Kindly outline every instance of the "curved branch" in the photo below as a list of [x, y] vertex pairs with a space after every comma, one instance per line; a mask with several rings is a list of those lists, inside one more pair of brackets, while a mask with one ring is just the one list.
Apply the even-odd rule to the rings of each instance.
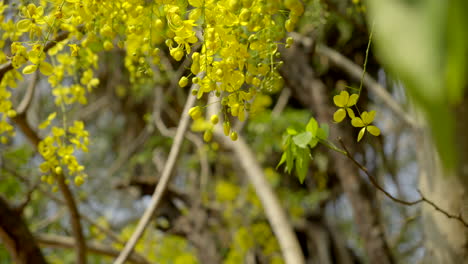
[[[130, 254], [138, 241], [143, 234], [159, 204], [164, 193], [168, 185], [179, 153], [181, 148], [184, 136], [189, 124], [189, 118], [188, 111], [195, 103], [196, 97], [189, 94], [183, 110], [179, 125], [177, 129], [173, 144], [170, 151], [168, 159], [165, 165], [158, 184], [152, 196], [151, 202], [140, 219], [136, 228], [130, 239], [126, 244], [119, 256], [114, 262], [114, 264], [123, 264]], [[190, 89], [193, 90], [195, 85]]]

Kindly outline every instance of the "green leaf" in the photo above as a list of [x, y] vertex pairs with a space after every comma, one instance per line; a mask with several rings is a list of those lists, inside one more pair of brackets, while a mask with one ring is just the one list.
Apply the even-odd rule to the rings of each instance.
[[343, 120], [346, 116], [346, 111], [342, 108], [339, 109], [334, 113], [333, 118], [336, 123], [338, 123], [342, 121], [343, 121]]
[[365, 133], [366, 129], [366, 127], [363, 127], [360, 131], [358, 135], [358, 137], [357, 141], [359, 142], [361, 140]]
[[367, 126], [367, 131], [371, 134], [375, 136], [379, 136], [380, 134], [380, 129], [378, 127], [371, 125], [372, 126]]
[[285, 168], [288, 174], [290, 174], [294, 165], [294, 161], [295, 145], [293, 144], [289, 144], [289, 146], [286, 151], [287, 152], [286, 157], [286, 168]]
[[276, 168], [277, 170], [285, 161], [286, 163], [287, 157], [287, 152], [284, 152], [281, 157], [281, 159], [277, 165]]
[[317, 138], [322, 140], [326, 140], [328, 138], [329, 132], [329, 128], [327, 124], [325, 123], [326, 124], [321, 124], [321, 126], [318, 130], [317, 134]]
[[295, 164], [296, 168], [296, 173], [299, 180], [301, 184], [303, 183], [305, 178], [307, 174], [308, 169], [310, 160], [310, 151], [307, 149], [300, 149], [302, 150], [298, 151]]
[[308, 145], [311, 147], [309, 148], [314, 148], [318, 143], [319, 141], [317, 137], [313, 137], [309, 142]]
[[290, 135], [296, 135], [298, 133], [295, 129], [288, 127], [287, 129], [287, 133]]
[[293, 140], [295, 144], [301, 148], [306, 148], [308, 143], [309, 143], [312, 138], [312, 133], [308, 131], [307, 131], [300, 133], [293, 137]]
[[316, 120], [312, 117], [309, 121], [307, 125], [306, 126], [306, 131], [310, 132], [312, 135], [312, 137], [316, 137], [318, 126], [318, 124]]

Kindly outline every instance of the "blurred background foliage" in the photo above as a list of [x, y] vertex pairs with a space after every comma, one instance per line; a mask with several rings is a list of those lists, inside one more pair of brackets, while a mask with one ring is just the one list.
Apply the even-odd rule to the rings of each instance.
[[[99, 85], [89, 96], [90, 105], [72, 110], [69, 115], [84, 118], [91, 135], [90, 152], [81, 157], [91, 179], [79, 188], [73, 188], [81, 213], [109, 231], [122, 241], [129, 238], [154, 189], [172, 143], [172, 137], [154, 122], [158, 117], [168, 129], [177, 126], [187, 91], [175, 85], [181, 74], [187, 70], [183, 64], [170, 58], [168, 50], [161, 50], [162, 65], [152, 77], [144, 76], [135, 81], [124, 68], [124, 53], [116, 51], [99, 53]], [[215, 256], [208, 256], [223, 263], [283, 263], [279, 246], [271, 231], [260, 202], [232, 153], [216, 142], [204, 143], [200, 134], [192, 133], [191, 139], [185, 142], [178, 163], [174, 179], [154, 220], [135, 250], [153, 263], [172, 264], [210, 263], [203, 259], [206, 250], [215, 249]], [[456, 6], [447, 6], [439, 1], [400, 1], [402, 5], [390, 5], [398, 1], [377, 1], [369, 6], [358, 0], [304, 0], [305, 12], [296, 29], [301, 36], [312, 39], [314, 46], [325, 45], [333, 48], [356, 64], [362, 66], [371, 28], [365, 21], [369, 10], [381, 59], [370, 53], [367, 71], [403, 105], [409, 104], [401, 84], [390, 76], [406, 81], [406, 86], [427, 112], [436, 137], [447, 139], [446, 132], [436, 128], [454, 125], [443, 112], [445, 106], [460, 96], [460, 90], [439, 90], [445, 81], [458, 88], [466, 72], [443, 72], [435, 61], [444, 60], [456, 70], [467, 63], [451, 60], [465, 54], [467, 45], [445, 49], [454, 53], [440, 53], [439, 46], [424, 45], [430, 43], [450, 46], [452, 42], [438, 44], [436, 34], [447, 34], [446, 24], [428, 26], [444, 9], [467, 10]], [[333, 246], [340, 242], [353, 258], [352, 263], [366, 263], [362, 239], [358, 234], [350, 204], [334, 171], [330, 169], [331, 160], [323, 146], [314, 150], [305, 182], [301, 185], [295, 176], [284, 173], [283, 168], [275, 169], [281, 157], [283, 135], [288, 127], [303, 127], [315, 113], [301, 101], [301, 95], [290, 86], [277, 93], [264, 95], [257, 100], [266, 109], [249, 117], [246, 122], [236, 124], [260, 163], [268, 180], [288, 212], [307, 259], [312, 263], [318, 260], [321, 242], [334, 257]], [[40, 159], [19, 131], [18, 136], [9, 145], [1, 145], [0, 194], [16, 205], [31, 194], [31, 199], [24, 212], [24, 218], [33, 232], [70, 236], [70, 231], [63, 203], [47, 186], [38, 185], [40, 175], [37, 169]], [[377, 124], [384, 133], [381, 137], [365, 140], [355, 147], [357, 157], [392, 193], [411, 198], [416, 197], [416, 173], [418, 169], [409, 128], [396, 119], [386, 106], [364, 89], [359, 104], [362, 109], [372, 108], [378, 111]], [[398, 263], [416, 263], [424, 253], [421, 243], [423, 238], [418, 209], [399, 206], [376, 195], [385, 232]], [[311, 49], [304, 53], [316, 75], [326, 86], [326, 97], [331, 103], [333, 97], [348, 86], [359, 87], [359, 80], [353, 79], [323, 56]], [[54, 108], [47, 92], [47, 84], [41, 79], [31, 109], [30, 120], [35, 125]], [[84, 221], [86, 240], [122, 248], [122, 244], [105, 234], [88, 221]], [[50, 263], [74, 263], [73, 249], [46, 249], [42, 250]], [[111, 263], [112, 258], [89, 253], [89, 263]], [[466, 29], [451, 28], [450, 36], [466, 41]], [[0, 263], [11, 263], [7, 251], [0, 244]], [[358, 130], [344, 125], [349, 133], [357, 135]], [[467, 19], [459, 12], [449, 19]], [[13, 97], [19, 100], [22, 89], [17, 89]], [[426, 12], [418, 16], [414, 15], [418, 7]], [[383, 69], [382, 64], [389, 65], [391, 76]], [[160, 116], [154, 116], [155, 108], [159, 108]], [[310, 232], [312, 226], [321, 234]], [[452, 151], [442, 148], [443, 154]], [[407, 31], [396, 30], [407, 26]], [[286, 103], [278, 105], [285, 97]]]

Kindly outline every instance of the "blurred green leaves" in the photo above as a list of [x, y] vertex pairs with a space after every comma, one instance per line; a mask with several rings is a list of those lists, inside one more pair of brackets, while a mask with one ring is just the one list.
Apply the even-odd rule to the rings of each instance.
[[368, 2], [370, 22], [375, 24], [375, 42], [379, 57], [394, 77], [403, 81], [408, 92], [415, 102], [425, 113], [442, 160], [446, 167], [454, 167], [456, 158], [454, 133], [455, 121], [454, 114], [449, 110], [463, 99], [466, 80], [468, 53], [468, 32], [466, 28], [468, 24], [468, 17], [464, 14], [468, 8], [468, 2], [464, 0], [450, 0], [446, 1], [432, 0], [417, 1], [411, 0], [375, 0]]

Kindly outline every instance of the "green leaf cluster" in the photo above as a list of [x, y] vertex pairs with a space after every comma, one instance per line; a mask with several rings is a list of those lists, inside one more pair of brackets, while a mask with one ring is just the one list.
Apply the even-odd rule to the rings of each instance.
[[318, 122], [312, 117], [304, 128], [298, 130], [290, 127], [284, 136], [283, 141], [284, 152], [279, 163], [278, 162], [277, 168], [285, 163], [285, 171], [290, 174], [293, 168], [295, 168], [296, 175], [302, 184], [306, 176], [310, 160], [312, 159], [311, 150], [318, 144], [320, 140], [326, 140], [328, 137], [328, 127], [325, 123], [319, 127]]

